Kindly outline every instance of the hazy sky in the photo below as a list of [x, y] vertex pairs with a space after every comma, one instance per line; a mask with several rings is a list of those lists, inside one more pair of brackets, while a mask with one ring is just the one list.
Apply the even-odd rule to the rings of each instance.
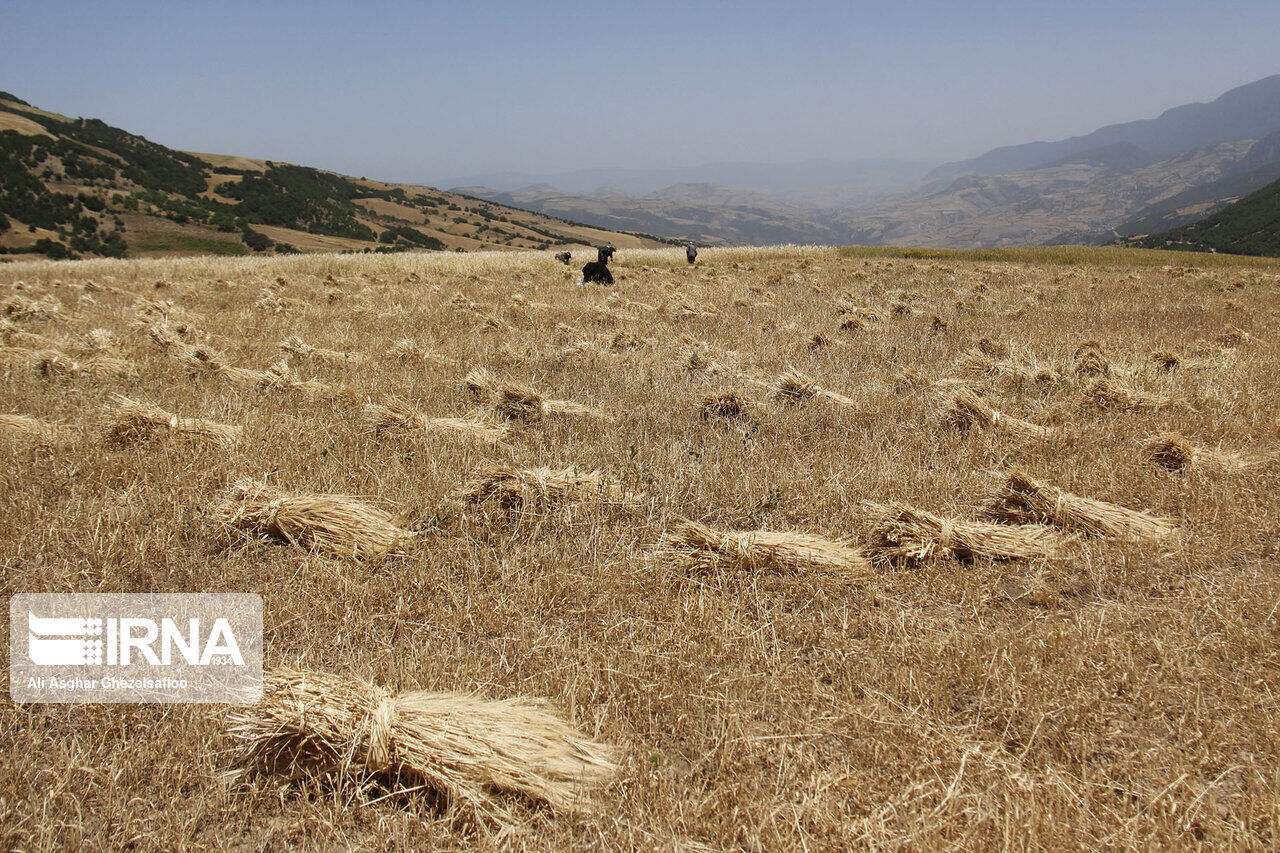
[[776, 161], [886, 157], [940, 161], [974, 156], [993, 146], [1086, 133], [1106, 123], [1150, 117], [1173, 105], [1210, 99], [1230, 88], [1280, 71], [1280, 0], [1161, 0], [818, 2], [364, 2], [73, 2], [8, 0], [0, 8], [0, 87], [42, 107], [74, 116], [97, 117], [172, 147], [277, 159], [387, 180], [432, 181], [471, 173], [510, 170], [544, 172], [606, 166], [652, 168], [731, 160]]

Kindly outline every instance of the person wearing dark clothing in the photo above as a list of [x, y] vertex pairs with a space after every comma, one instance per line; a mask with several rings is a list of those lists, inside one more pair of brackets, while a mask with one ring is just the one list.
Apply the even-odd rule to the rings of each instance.
[[686, 257], [689, 264], [695, 263], [697, 255], [697, 248], [693, 240], [689, 240], [686, 245]]

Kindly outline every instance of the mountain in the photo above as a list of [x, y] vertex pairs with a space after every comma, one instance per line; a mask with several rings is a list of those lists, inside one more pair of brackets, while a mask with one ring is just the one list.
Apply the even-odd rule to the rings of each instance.
[[600, 168], [540, 175], [512, 172], [472, 175], [433, 182], [444, 187], [485, 187], [491, 190], [510, 192], [538, 189], [555, 190], [568, 195], [591, 195], [606, 187], [628, 195], [644, 195], [679, 184], [714, 184], [778, 197], [784, 200], [818, 206], [840, 206], [875, 198], [888, 191], [911, 185], [923, 177], [929, 169], [929, 164], [887, 159], [870, 159], [843, 161], [815, 159], [801, 162], [779, 163], [724, 162], [669, 169], [632, 169]]
[[[1252, 165], [1266, 156], [1250, 157], [1262, 140], [1240, 140], [1217, 144], [1129, 169], [1143, 160], [1135, 148], [1111, 146], [1079, 153], [1036, 168], [992, 176], [966, 175], [908, 198], [836, 215], [833, 222], [855, 243], [974, 248], [1061, 243], [1101, 243], [1116, 238], [1120, 225], [1164, 202], [1239, 173], [1242, 164]], [[1224, 182], [1203, 201], [1225, 203], [1218, 193], [1232, 189]]]
[[1209, 103], [1193, 103], [1169, 109], [1156, 118], [1106, 126], [1086, 135], [1053, 142], [1039, 142], [996, 148], [974, 159], [946, 164], [932, 171], [927, 179], [938, 180], [969, 174], [987, 176], [1031, 169], [1058, 161], [1078, 153], [1120, 143], [1127, 143], [1149, 153], [1155, 159], [1164, 159], [1198, 148], [1240, 139], [1258, 139], [1280, 130], [1280, 75], [1275, 75], [1232, 89]]
[[460, 187], [457, 192], [524, 209], [592, 224], [598, 227], [642, 232], [665, 238], [692, 239], [704, 244], [771, 245], [787, 243], [839, 243], [840, 233], [811, 210], [773, 197], [709, 183], [684, 183], [639, 196], [616, 189], [602, 189], [586, 194], [569, 194], [545, 186], [507, 193], [484, 187]]
[[356, 179], [303, 166], [231, 156], [176, 151], [93, 119], [73, 119], [37, 108], [8, 93], [0, 92], [0, 255], [43, 255], [50, 258], [204, 254], [241, 255], [262, 252], [536, 249], [612, 242], [620, 247], [657, 246], [662, 242], [643, 235], [625, 235], [419, 186]]
[[1276, 180], [1263, 188], [1227, 206], [1218, 212], [1186, 226], [1142, 237], [1119, 241], [1125, 245], [1139, 247], [1280, 257], [1280, 180]]

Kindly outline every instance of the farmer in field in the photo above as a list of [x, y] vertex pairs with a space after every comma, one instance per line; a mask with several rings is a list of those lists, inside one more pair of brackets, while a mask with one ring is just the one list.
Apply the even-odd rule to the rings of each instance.
[[689, 240], [686, 245], [686, 257], [689, 264], [694, 264], [697, 256], [697, 248], [695, 242], [691, 240]]

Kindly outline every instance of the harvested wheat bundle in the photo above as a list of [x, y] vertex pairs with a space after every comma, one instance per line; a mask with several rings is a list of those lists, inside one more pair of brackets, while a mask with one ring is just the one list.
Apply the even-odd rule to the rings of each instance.
[[113, 395], [114, 410], [107, 431], [108, 441], [119, 444], [127, 444], [170, 435], [200, 443], [226, 448], [232, 447], [240, 441], [244, 428], [198, 418], [182, 418], [161, 408], [120, 395]]
[[419, 691], [397, 694], [377, 686], [324, 673], [279, 669], [266, 673], [261, 702], [235, 709], [228, 715], [230, 737], [238, 744], [238, 760], [247, 769], [288, 774], [292, 778], [322, 777], [358, 784], [375, 781], [400, 794], [428, 789], [464, 817], [509, 830], [521, 824], [520, 815], [508, 797], [568, 814], [590, 811], [588, 788], [604, 783], [617, 773], [616, 749], [594, 741], [554, 714], [543, 700], [524, 697], [495, 701], [468, 694]]
[[148, 335], [160, 348], [166, 351], [179, 351], [187, 346], [172, 328], [165, 323], [153, 323], [148, 328]]
[[1255, 339], [1253, 335], [1237, 327], [1233, 326], [1225, 332], [1215, 337], [1213, 343], [1224, 349], [1232, 349], [1243, 345], [1252, 343]]
[[363, 360], [363, 354], [354, 352], [345, 352], [316, 347], [306, 343], [297, 336], [293, 336], [279, 343], [280, 349], [286, 352], [330, 364], [348, 364], [357, 363]]
[[916, 564], [935, 558], [970, 560], [979, 557], [1007, 560], [1057, 556], [1064, 541], [1063, 535], [1054, 528], [1038, 524], [1014, 525], [947, 519], [900, 504], [880, 505], [867, 502], [867, 506], [879, 516], [870, 547], [873, 560], [897, 563]]
[[713, 358], [705, 348], [694, 347], [681, 350], [681, 357], [683, 368], [690, 373], [700, 373], [718, 374], [727, 370], [726, 366]]
[[42, 442], [50, 442], [63, 437], [66, 433], [66, 428], [59, 424], [17, 414], [8, 414], [0, 413], [0, 437], [12, 440], [22, 440]]
[[453, 360], [434, 352], [422, 345], [409, 339], [399, 339], [391, 343], [386, 352], [388, 356], [402, 362], [411, 363], [416, 362], [421, 363], [452, 364]]
[[86, 345], [89, 350], [100, 353], [110, 353], [118, 350], [119, 342], [113, 332], [104, 328], [95, 328], [88, 332], [85, 339]]
[[1153, 463], [1168, 470], [1177, 472], [1193, 467], [1211, 468], [1226, 471], [1242, 470], [1251, 467], [1256, 463], [1237, 454], [1198, 446], [1178, 433], [1168, 433], [1151, 438], [1143, 446], [1144, 452]]
[[9, 347], [36, 349], [56, 348], [57, 344], [54, 340], [44, 335], [29, 332], [20, 328], [6, 317], [0, 317], [0, 342]]
[[658, 549], [659, 555], [689, 570], [706, 571], [722, 567], [727, 568], [795, 573], [810, 570], [822, 570], [861, 574], [870, 570], [870, 563], [864, 555], [847, 544], [812, 534], [786, 531], [732, 531], [720, 530], [689, 520], [663, 536]]
[[287, 365], [277, 364], [266, 370], [258, 370], [232, 366], [225, 363], [222, 355], [207, 347], [188, 347], [184, 346], [176, 351], [178, 357], [194, 373], [204, 373], [220, 376], [237, 385], [262, 388], [279, 388], [289, 385]]
[[793, 404], [812, 399], [822, 399], [842, 407], [852, 409], [858, 408], [858, 403], [851, 398], [823, 388], [804, 375], [793, 369], [790, 369], [780, 376], [776, 384], [776, 396], [785, 403]]
[[53, 349], [29, 352], [29, 359], [32, 368], [37, 375], [47, 378], [63, 377], [68, 378], [77, 376], [85, 370], [82, 365], [63, 352]]
[[278, 314], [282, 312], [299, 308], [304, 305], [301, 301], [292, 297], [282, 296], [276, 293], [269, 288], [264, 288], [261, 292], [259, 299], [254, 304], [255, 308]]
[[465, 487], [461, 497], [472, 505], [494, 501], [505, 511], [514, 513], [546, 511], [566, 504], [590, 502], [624, 506], [638, 506], [645, 502], [644, 496], [627, 490], [597, 470], [586, 471], [573, 467], [557, 470], [545, 467], [522, 469], [506, 467], [494, 468]]
[[1179, 366], [1180, 362], [1178, 355], [1170, 351], [1165, 350], [1162, 350], [1151, 353], [1151, 359], [1159, 368], [1167, 371], [1175, 368]]
[[229, 494], [215, 511], [215, 518], [226, 527], [252, 532], [282, 540], [298, 547], [319, 549], [363, 560], [394, 554], [416, 534], [401, 528], [390, 514], [351, 496], [328, 494], [293, 494], [280, 491], [261, 481], [246, 479], [234, 483]]
[[497, 393], [501, 384], [492, 373], [483, 367], [475, 367], [463, 378], [464, 386], [478, 402], [487, 402]]
[[547, 399], [531, 388], [511, 383], [507, 383], [500, 386], [497, 390], [493, 405], [498, 415], [507, 420], [519, 421], [528, 424], [537, 423], [547, 416], [578, 416], [600, 418], [605, 418], [604, 414], [590, 407], [571, 401]]
[[1086, 400], [1100, 407], [1127, 411], [1131, 410], [1160, 408], [1173, 405], [1170, 398], [1153, 395], [1143, 391], [1124, 386], [1105, 378], [1099, 378], [1084, 392]]
[[1019, 524], [1028, 523], [1049, 524], [1090, 535], [1111, 537], [1133, 541], [1158, 541], [1176, 532], [1177, 526], [1173, 520], [1109, 503], [1072, 494], [1038, 482], [1020, 469], [1009, 474], [1006, 482], [983, 506], [983, 514], [1000, 522]]
[[125, 379], [136, 378], [138, 374], [136, 367], [126, 359], [105, 353], [97, 353], [86, 360], [83, 364], [83, 369], [86, 374], [94, 378], [106, 378]]
[[860, 332], [869, 330], [869, 323], [863, 318], [855, 314], [848, 314], [843, 316], [839, 325], [839, 330], [844, 331]]
[[944, 426], [964, 431], [975, 425], [981, 428], [1003, 432], [1020, 439], [1044, 440], [1052, 436], [1054, 431], [1046, 427], [1006, 415], [994, 409], [977, 395], [970, 387], [960, 387], [952, 395], [949, 406], [941, 413], [940, 420]]
[[698, 404], [699, 416], [705, 421], [720, 418], [732, 420], [743, 417], [750, 403], [734, 392], [722, 391], [705, 395]]
[[436, 433], [453, 434], [489, 443], [497, 443], [507, 437], [509, 430], [506, 425], [478, 419], [444, 418], [430, 418], [421, 414], [404, 401], [392, 399], [385, 404], [365, 403], [363, 410], [363, 417], [368, 428], [378, 435], [391, 431], [400, 431], [414, 433]]
[[994, 341], [988, 337], [983, 337], [978, 340], [975, 346], [978, 351], [994, 359], [1008, 359], [1011, 355], [1011, 351], [1007, 345]]
[[47, 296], [37, 300], [31, 300], [19, 294], [14, 294], [0, 303], [0, 315], [14, 321], [37, 320], [47, 320], [56, 318], [61, 312], [61, 303], [52, 296]]
[[1109, 362], [1098, 349], [1087, 348], [1079, 356], [1073, 371], [1077, 376], [1111, 376], [1111, 367]]

